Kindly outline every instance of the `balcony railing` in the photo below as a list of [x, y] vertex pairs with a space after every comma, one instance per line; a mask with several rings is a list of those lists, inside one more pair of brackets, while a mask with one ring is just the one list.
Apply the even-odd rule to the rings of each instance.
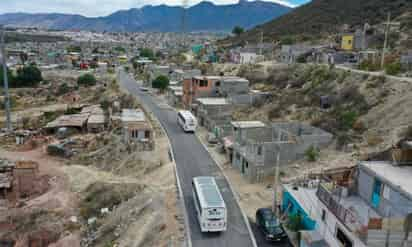
[[324, 184], [320, 183], [317, 190], [317, 196], [338, 219], [343, 224], [351, 231], [355, 233], [361, 239], [365, 239], [367, 232], [368, 226], [363, 225], [358, 219], [358, 216], [351, 211], [347, 209], [336, 200], [328, 188], [332, 184]]

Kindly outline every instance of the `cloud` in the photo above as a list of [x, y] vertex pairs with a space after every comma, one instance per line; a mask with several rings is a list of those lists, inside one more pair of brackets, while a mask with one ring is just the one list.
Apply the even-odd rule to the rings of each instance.
[[[38, 0], [34, 1], [28, 0], [0, 0], [0, 13], [20, 12], [39, 13], [60, 13], [79, 14], [92, 17], [108, 15], [116, 11], [121, 9], [138, 8], [148, 4], [155, 5], [163, 4], [172, 5], [181, 5], [183, 0], [86, 0]], [[280, 4], [292, 7], [296, 7], [296, 1], [302, 1], [300, 0], [267, 0], [269, 1], [276, 2]], [[212, 0], [217, 4], [228, 4], [237, 2], [239, 0]], [[193, 5], [198, 3], [202, 0], [189, 0], [189, 5]]]

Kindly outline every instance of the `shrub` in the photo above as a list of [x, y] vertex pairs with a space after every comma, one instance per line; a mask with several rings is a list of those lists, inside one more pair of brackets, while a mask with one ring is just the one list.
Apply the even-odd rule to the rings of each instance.
[[380, 67], [379, 63], [375, 62], [374, 62], [371, 60], [365, 60], [360, 63], [359, 68], [360, 70], [371, 71], [377, 71], [381, 68]]
[[386, 74], [391, 75], [396, 75], [400, 73], [401, 71], [401, 64], [398, 62], [392, 62], [394, 63], [386, 64], [385, 66], [385, 70]]
[[58, 96], [63, 95], [69, 92], [70, 92], [70, 87], [65, 83], [61, 84], [60, 84], [57, 90], [57, 94]]
[[308, 161], [313, 162], [317, 161], [320, 155], [320, 150], [316, 147], [312, 145], [305, 151], [305, 156]]
[[110, 108], [111, 103], [108, 99], [104, 99], [100, 101], [100, 105], [102, 109], [106, 112], [108, 112], [109, 106]]
[[89, 86], [90, 86], [96, 85], [96, 79], [93, 74], [87, 73], [86, 74], [79, 76], [77, 80], [78, 85]]
[[17, 75], [15, 81], [14, 86], [19, 87], [32, 87], [36, 86], [43, 80], [41, 71], [34, 65], [27, 65], [29, 66], [25, 66], [22, 68], [17, 70]]
[[69, 107], [69, 109], [68, 107], [64, 113], [66, 115], [68, 115], [77, 114], [81, 112], [81, 110], [77, 108], [73, 108]]
[[346, 130], [351, 129], [353, 126], [358, 117], [358, 113], [354, 111], [350, 111], [350, 110], [341, 113], [340, 118], [341, 127]]
[[169, 84], [169, 79], [165, 76], [161, 75], [159, 76], [154, 80], [153, 80], [152, 84], [153, 88], [156, 88], [162, 90], [160, 91], [164, 91], [167, 88]]

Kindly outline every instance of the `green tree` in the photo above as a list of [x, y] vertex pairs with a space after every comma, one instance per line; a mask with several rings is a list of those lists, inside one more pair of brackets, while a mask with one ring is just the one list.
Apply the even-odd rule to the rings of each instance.
[[14, 85], [17, 87], [31, 87], [36, 86], [43, 80], [41, 71], [34, 65], [27, 65], [29, 66], [24, 66], [24, 67], [17, 70], [17, 74]]
[[162, 90], [160, 91], [164, 91], [167, 88], [169, 84], [169, 81], [168, 77], [161, 75], [156, 78], [156, 79], [152, 81], [152, 85], [154, 89], [155, 88]]
[[137, 70], [139, 65], [137, 61], [135, 60], [133, 60], [132, 63], [133, 69], [136, 71]]
[[140, 56], [142, 57], [146, 57], [150, 59], [154, 59], [155, 57], [155, 55], [152, 49], [148, 48], [143, 48], [141, 49], [140, 50]]
[[[8, 67], [7, 69], [8, 81], [11, 88], [13, 86], [15, 82], [15, 78], [11, 70], [10, 71]], [[1, 63], [0, 66], [0, 85], [1, 83], [0, 87], [3, 87], [4, 82], [4, 78], [3, 67]]]
[[96, 84], [97, 81], [93, 74], [90, 73], [86, 73], [78, 77], [77, 81], [78, 85], [89, 86], [97, 85]]
[[243, 28], [239, 26], [235, 26], [232, 31], [233, 34], [237, 36], [243, 33], [244, 32], [244, 28]]
[[67, 53], [68, 52], [75, 52], [80, 53], [82, 50], [80, 46], [76, 46], [72, 45], [66, 48]]
[[122, 53], [126, 53], [126, 52], [125, 48], [120, 46], [116, 46], [114, 49], [115, 52]]

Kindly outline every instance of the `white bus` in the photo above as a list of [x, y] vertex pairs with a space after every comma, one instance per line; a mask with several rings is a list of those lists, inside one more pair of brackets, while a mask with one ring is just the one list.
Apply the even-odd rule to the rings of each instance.
[[226, 231], [227, 227], [227, 219], [226, 206], [218, 187], [214, 178], [212, 177], [203, 176], [199, 177], [194, 177], [192, 181], [192, 187], [193, 197], [198, 219], [200, 226], [201, 232], [217, 232]]
[[197, 125], [197, 121], [196, 119], [190, 111], [186, 111], [182, 110], [183, 111], [179, 111], [178, 114], [177, 120], [178, 124], [182, 127], [185, 132], [195, 132]]

